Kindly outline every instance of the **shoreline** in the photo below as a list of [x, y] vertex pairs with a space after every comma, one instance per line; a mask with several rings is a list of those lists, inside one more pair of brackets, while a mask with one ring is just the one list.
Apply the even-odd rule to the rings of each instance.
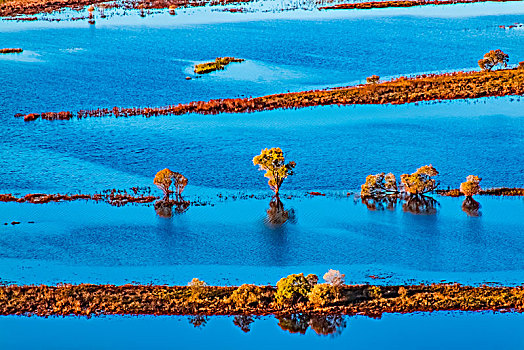
[[294, 109], [327, 105], [405, 104], [410, 103], [445, 100], [470, 99], [485, 97], [497, 97], [515, 95], [524, 95], [524, 68], [511, 68], [492, 71], [455, 72], [451, 73], [421, 75], [412, 77], [402, 77], [375, 84], [369, 84], [318, 90], [277, 94], [251, 98], [212, 99], [206, 102], [202, 101], [194, 101], [189, 103], [159, 107], [131, 108], [114, 107], [110, 108], [100, 108], [88, 110], [35, 113], [24, 114], [20, 113], [14, 115], [28, 122], [39, 120], [65, 120], [107, 117], [123, 117], [140, 116], [149, 117], [167, 115], [181, 115], [190, 114], [215, 115], [223, 113], [249, 113], [282, 109]]
[[521, 1], [519, 0], [426, 0], [428, 1], [420, 0], [393, 0], [391, 1], [375, 1], [338, 4], [336, 5], [319, 7], [319, 10], [329, 10], [352, 9], [368, 9], [391, 8], [401, 8], [432, 5], [442, 5], [465, 4], [485, 2], [504, 2]]
[[[14, 202], [19, 203], [44, 204], [52, 202], [69, 202], [81, 200], [100, 202], [105, 202], [114, 206], [121, 206], [132, 203], [141, 204], [150, 204], [162, 197], [150, 195], [150, 191], [135, 192], [135, 195], [128, 194], [125, 190], [105, 190], [100, 193], [88, 194], [79, 193], [75, 194], [30, 193], [22, 196], [16, 196], [9, 193], [0, 193], [0, 203]], [[355, 196], [360, 196], [357, 192], [345, 191], [337, 191], [324, 193], [318, 192], [305, 191], [302, 195], [295, 193], [281, 196], [286, 199], [298, 198], [332, 197], [339, 198], [347, 198]], [[480, 196], [486, 196], [515, 197], [524, 196], [524, 188], [495, 187], [481, 190], [477, 195]], [[262, 194], [248, 193], [224, 195], [218, 192], [215, 197], [222, 201], [229, 199], [234, 200], [263, 199], [271, 198], [271, 194]], [[434, 194], [446, 197], [461, 197], [465, 195], [458, 189], [451, 189], [447, 190], [437, 189]], [[212, 205], [210, 202], [200, 200], [189, 204], [199, 206]], [[342, 196], [343, 192], [348, 192]]]
[[[360, 285], [344, 285], [337, 287], [339, 295], [335, 301], [328, 301], [322, 306], [303, 300], [281, 305], [274, 300], [278, 290], [272, 286], [261, 286], [245, 285], [238, 287], [203, 286], [197, 288], [191, 286], [133, 285], [95, 285], [91, 284], [69, 285], [62, 284], [55, 286], [28, 286], [6, 285], [0, 286], [0, 315], [51, 316], [146, 315], [203, 315], [207, 316], [230, 315], [251, 315], [255, 316], [301, 314], [345, 315], [363, 315], [379, 317], [384, 313], [403, 313], [445, 311], [475, 311], [524, 312], [524, 287], [504, 287], [483, 285], [476, 287], [457, 284], [406, 285], [394, 286]], [[234, 292], [245, 286], [253, 288], [249, 298], [235, 296]]]

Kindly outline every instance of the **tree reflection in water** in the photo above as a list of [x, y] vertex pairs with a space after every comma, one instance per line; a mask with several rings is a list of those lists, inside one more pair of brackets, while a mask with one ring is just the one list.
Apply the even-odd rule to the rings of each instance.
[[403, 211], [408, 212], [415, 214], [432, 215], [438, 213], [436, 208], [439, 204], [438, 201], [431, 197], [422, 195], [413, 195], [405, 197], [402, 206]]
[[178, 200], [159, 200], [155, 202], [154, 207], [156, 214], [161, 217], [165, 218], [169, 218], [173, 217], [173, 208], [175, 213], [176, 214], [180, 214], [184, 213], [188, 209], [190, 205], [190, 201], [184, 201], [181, 196]]
[[475, 200], [471, 197], [466, 197], [462, 204], [462, 209], [468, 216], [473, 217], [479, 217], [483, 214], [480, 211], [481, 206], [480, 203]]
[[362, 197], [361, 200], [364, 205], [371, 211], [383, 210], [387, 209], [388, 210], [394, 210], [398, 201], [398, 197], [395, 195], [388, 196], [374, 197]]
[[189, 319], [190, 324], [191, 324], [195, 327], [204, 327], [206, 324], [208, 320], [208, 317], [204, 315], [193, 315], [195, 316], [190, 316]]
[[275, 195], [271, 200], [269, 204], [269, 209], [266, 210], [267, 215], [265, 221], [268, 224], [272, 226], [280, 226], [284, 224], [288, 221], [294, 223], [296, 219], [295, 218], [295, 214], [293, 209], [285, 210], [283, 202], [280, 199], [278, 195]]
[[294, 314], [290, 315], [276, 317], [280, 320], [278, 324], [282, 330], [292, 333], [296, 333], [305, 334], [309, 326], [317, 335], [340, 335], [347, 325], [344, 316], [340, 315], [321, 315]]
[[251, 325], [254, 321], [254, 320], [253, 316], [249, 315], [237, 315], [239, 316], [235, 316], [233, 321], [234, 325], [238, 326], [243, 332], [248, 333], [250, 330]]

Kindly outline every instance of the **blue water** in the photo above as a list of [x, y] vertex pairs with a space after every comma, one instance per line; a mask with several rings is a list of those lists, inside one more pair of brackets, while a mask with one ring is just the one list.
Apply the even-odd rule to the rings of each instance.
[[[187, 317], [124, 317], [118, 316], [90, 318], [46, 318], [6, 316], [0, 317], [0, 345], [4, 348], [31, 349], [83, 349], [87, 348], [108, 349], [120, 348], [137, 349], [156, 347], [175, 349], [182, 347], [229, 349], [233, 346], [242, 346], [254, 349], [297, 347], [305, 349], [313, 349], [333, 347], [379, 347], [391, 349], [442, 349], [443, 335], [446, 339], [446, 348], [453, 349], [473, 348], [478, 349], [520, 349], [524, 344], [524, 338], [522, 334], [523, 316], [519, 314], [466, 313], [456, 312], [436, 312], [429, 314], [422, 313], [410, 315], [386, 314], [380, 319], [372, 319], [361, 316], [344, 318], [345, 325], [334, 335], [318, 335], [310, 325], [304, 334], [297, 333], [292, 334], [279, 328], [278, 320], [272, 317], [260, 318], [250, 324], [250, 330], [247, 334], [234, 324], [234, 317], [210, 317], [204, 325], [196, 327], [192, 325]], [[23, 339], [12, 334], [19, 334], [21, 329], [25, 329]]]
[[[184, 285], [196, 276], [213, 285], [238, 285], [243, 283], [274, 284], [282, 277], [292, 273], [314, 273], [322, 276], [330, 267], [346, 274], [348, 283], [411, 283], [449, 281], [471, 284], [495, 282], [511, 285], [520, 284], [524, 277], [524, 267], [522, 214], [524, 207], [522, 199], [479, 197], [481, 217], [471, 217], [461, 210], [462, 198], [437, 197], [436, 215], [418, 215], [404, 211], [400, 204], [395, 210], [373, 211], [351, 197], [330, 197], [283, 199], [285, 210], [294, 210], [294, 217], [280, 227], [267, 222], [269, 199], [216, 201], [214, 206], [190, 207], [185, 213], [168, 218], [158, 217], [152, 207], [144, 206], [112, 207], [108, 205], [78, 202], [40, 205], [11, 203], [1, 205], [0, 223], [16, 220], [20, 225], [0, 225], [0, 263], [3, 268], [0, 277], [4, 282], [22, 284], [53, 284], [61, 282], [79, 283], [83, 282], [120, 284], [133, 282]], [[388, 278], [374, 281], [369, 275], [379, 275]]]
[[[166, 166], [189, 177], [186, 199], [210, 201], [214, 206], [190, 207], [185, 213], [168, 218], [159, 217], [150, 205], [119, 207], [81, 202], [38, 205], [0, 202], [0, 282], [23, 284], [70, 282], [185, 284], [195, 276], [213, 285], [251, 283], [272, 284], [287, 274], [301, 272], [321, 275], [332, 267], [346, 274], [346, 282], [387, 284], [452, 281], [470, 284], [492, 282], [518, 286], [524, 279], [524, 203], [521, 198], [478, 197], [481, 215], [474, 217], [461, 210], [462, 198], [435, 197], [438, 202], [432, 215], [416, 215], [402, 209], [371, 211], [354, 196], [368, 174], [381, 172], [410, 173], [426, 163], [438, 168], [441, 187], [457, 187], [471, 173], [483, 178], [481, 186], [524, 186], [524, 100], [518, 97], [390, 106], [325, 107], [235, 115], [81, 120], [25, 123], [13, 114], [116, 106], [158, 106], [214, 98], [252, 96], [360, 83], [372, 73], [387, 78], [399, 75], [472, 69], [485, 52], [499, 48], [509, 54], [511, 65], [524, 60], [524, 30], [502, 30], [497, 27], [523, 21], [523, 6], [516, 2], [514, 13], [505, 5], [492, 4], [388, 11], [331, 12], [286, 18], [255, 18], [244, 15], [237, 21], [192, 21], [185, 17], [113, 18], [90, 27], [83, 23], [0, 23], [0, 46], [24, 48], [23, 55], [0, 56], [0, 193], [57, 192], [86, 192], [151, 185], [154, 174]], [[233, 325], [232, 318], [211, 318], [203, 328], [196, 328], [185, 318], [168, 317], [40, 318], [0, 317], [0, 345], [6, 348], [81, 348], [213, 346], [220, 349], [238, 344], [254, 348], [264, 346], [340, 347], [345, 344], [395, 348], [441, 348], [443, 336], [450, 348], [522, 348], [521, 314], [434, 313], [405, 316], [387, 315], [380, 320], [357, 317], [346, 319], [347, 325], [337, 337], [319, 337], [310, 327], [303, 336], [282, 331], [273, 317], [255, 321], [247, 335]], [[292, 218], [280, 227], [268, 223], [269, 198], [232, 200], [231, 194], [269, 194], [266, 181], [250, 160], [264, 147], [282, 146], [288, 159], [297, 161], [296, 175], [284, 182], [282, 199]], [[195, 63], [226, 55], [240, 57], [247, 61], [197, 79], [187, 80]], [[314, 190], [328, 193], [328, 197], [306, 198], [303, 193]]]

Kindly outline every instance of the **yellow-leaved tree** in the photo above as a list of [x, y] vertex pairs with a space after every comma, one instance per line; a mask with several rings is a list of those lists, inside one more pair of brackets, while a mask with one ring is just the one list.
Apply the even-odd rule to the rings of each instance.
[[482, 179], [479, 177], [474, 175], [470, 175], [466, 177], [466, 182], [461, 183], [460, 187], [460, 191], [467, 197], [471, 197], [474, 195], [479, 193], [481, 189], [479, 184]]
[[156, 174], [154, 179], [154, 183], [159, 189], [163, 191], [164, 195], [163, 201], [169, 200], [169, 195], [173, 192], [169, 190], [174, 181], [175, 187], [175, 191], [177, 199], [181, 196], [181, 194], [188, 182], [188, 179], [180, 173], [174, 172], [167, 168], [160, 171]]
[[422, 195], [429, 192], [433, 191], [437, 188], [438, 184], [432, 177], [436, 176], [440, 173], [431, 165], [427, 165], [422, 167], [418, 168], [416, 172], [411, 174], [401, 174], [401, 181], [404, 191], [411, 195]]
[[267, 148], [262, 150], [261, 153], [253, 158], [253, 163], [255, 166], [259, 166], [259, 170], [267, 171], [264, 176], [269, 179], [268, 183], [270, 187], [275, 193], [278, 196], [280, 188], [284, 180], [289, 176], [294, 175], [294, 170], [296, 163], [292, 161], [285, 163], [284, 153], [279, 147], [269, 149]]

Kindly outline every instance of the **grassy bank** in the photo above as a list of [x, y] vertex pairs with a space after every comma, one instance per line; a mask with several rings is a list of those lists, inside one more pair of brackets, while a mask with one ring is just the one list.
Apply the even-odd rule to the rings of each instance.
[[57, 120], [65, 120], [72, 119], [75, 114], [77, 118], [98, 117], [127, 117], [140, 115], [147, 117], [163, 115], [179, 115], [192, 113], [205, 114], [234, 113], [245, 113], [278, 109], [292, 109], [323, 105], [385, 104], [400, 104], [425, 101], [481, 98], [491, 96], [524, 95], [524, 69], [503, 69], [494, 71], [459, 72], [443, 74], [424, 75], [413, 77], [403, 77], [381, 83], [361, 85], [331, 89], [278, 94], [253, 98], [221, 99], [206, 101], [198, 101], [182, 104], [162, 107], [140, 108], [123, 108], [115, 107], [111, 109], [103, 108], [73, 112], [46, 113], [17, 114], [27, 121], [33, 121], [38, 119]]
[[452, 310], [475, 311], [487, 310], [510, 311], [524, 311], [524, 287], [463, 286], [456, 284], [444, 284], [401, 286], [386, 286], [352, 285], [338, 287], [338, 296], [334, 299], [325, 298], [327, 302], [322, 305], [313, 303], [304, 299], [285, 304], [278, 303], [275, 298], [277, 291], [275, 287], [269, 286], [256, 287], [246, 294], [246, 287], [176, 287], [144, 285], [126, 285], [122, 286], [81, 284], [81, 285], [35, 286], [0, 286], [0, 315], [37, 315], [41, 316], [60, 315], [142, 314], [165, 315], [238, 315], [242, 314], [265, 315], [271, 314], [278, 315], [293, 313], [354, 314], [380, 315], [385, 312], [406, 313], [423, 311]]

